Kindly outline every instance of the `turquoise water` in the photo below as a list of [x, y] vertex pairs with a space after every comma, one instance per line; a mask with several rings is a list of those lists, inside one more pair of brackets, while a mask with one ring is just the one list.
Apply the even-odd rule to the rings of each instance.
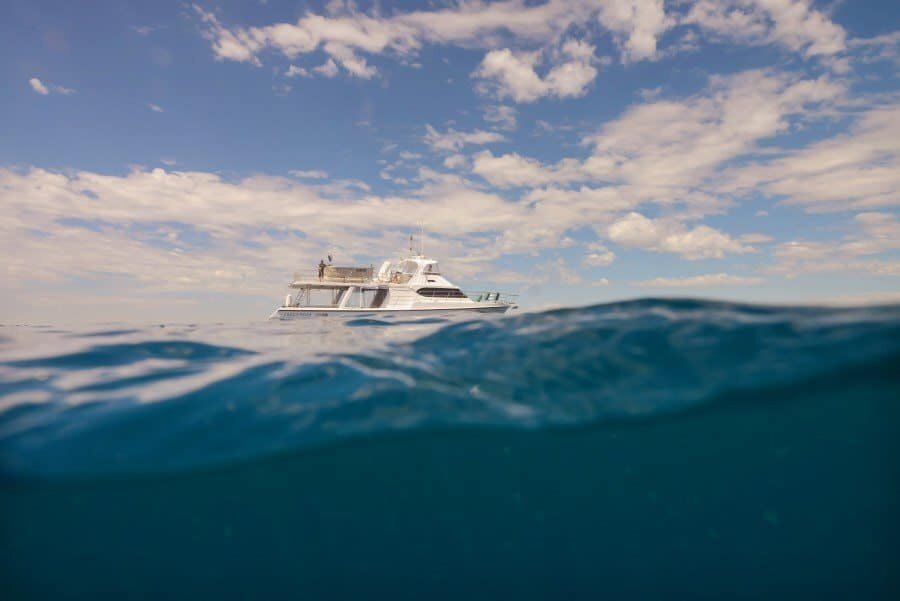
[[209, 326], [105, 327], [82, 331], [7, 325], [0, 329], [0, 505], [3, 537], [0, 586], [5, 598], [483, 598], [896, 598], [900, 590], [900, 405], [900, 306], [862, 309], [772, 308], [694, 301], [647, 300], [468, 322], [361, 319]]

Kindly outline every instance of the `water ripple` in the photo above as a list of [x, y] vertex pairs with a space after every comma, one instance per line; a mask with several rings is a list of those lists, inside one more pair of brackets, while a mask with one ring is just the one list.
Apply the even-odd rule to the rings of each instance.
[[646, 300], [469, 322], [392, 322], [364, 319], [206, 328], [169, 329], [171, 339], [161, 339], [160, 329], [108, 330], [74, 336], [57, 333], [58, 353], [46, 353], [48, 336], [13, 338], [0, 361], [0, 456], [3, 471], [34, 474], [163, 471], [242, 460], [363, 434], [382, 433], [430, 427], [481, 426], [516, 428], [581, 425], [609, 419], [639, 419], [662, 416], [756, 391], [762, 395], [815, 378], [874, 364], [900, 367], [900, 307], [850, 310], [764, 307], [697, 301]]

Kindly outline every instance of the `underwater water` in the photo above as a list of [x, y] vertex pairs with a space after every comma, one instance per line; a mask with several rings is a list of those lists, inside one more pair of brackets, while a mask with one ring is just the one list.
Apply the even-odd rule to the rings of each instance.
[[213, 326], [163, 326], [77, 330], [6, 325], [0, 331], [0, 589], [5, 599], [127, 598], [298, 599], [840, 598], [897, 599], [900, 591], [900, 307], [841, 309], [761, 307], [698, 301], [645, 300], [480, 320], [408, 322], [371, 317]]

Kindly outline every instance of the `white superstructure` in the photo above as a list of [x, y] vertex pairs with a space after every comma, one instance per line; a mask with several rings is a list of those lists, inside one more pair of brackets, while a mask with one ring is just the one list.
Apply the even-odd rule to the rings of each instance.
[[494, 291], [466, 294], [442, 275], [437, 261], [421, 254], [411, 255], [398, 262], [385, 261], [377, 271], [372, 267], [342, 267], [320, 264], [318, 271], [306, 275], [297, 273], [289, 285], [290, 293], [285, 297], [283, 305], [274, 311], [270, 318], [287, 319], [311, 316], [365, 314], [407, 314], [440, 315], [460, 312], [501, 313], [517, 307], [514, 296]]

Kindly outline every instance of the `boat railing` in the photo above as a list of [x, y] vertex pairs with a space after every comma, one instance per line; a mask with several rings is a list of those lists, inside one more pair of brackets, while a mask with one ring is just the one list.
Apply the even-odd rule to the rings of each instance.
[[518, 300], [519, 294], [504, 293], [497, 291], [466, 291], [465, 293], [469, 298], [475, 302], [490, 302], [508, 304], [517, 304]]
[[334, 269], [326, 269], [324, 274], [320, 276], [318, 270], [299, 270], [294, 272], [293, 277], [293, 282], [308, 282], [306, 281], [329, 283], [363, 283], [370, 282], [374, 280], [372, 269], [368, 268], [363, 269], [363, 268], [345, 271]]

